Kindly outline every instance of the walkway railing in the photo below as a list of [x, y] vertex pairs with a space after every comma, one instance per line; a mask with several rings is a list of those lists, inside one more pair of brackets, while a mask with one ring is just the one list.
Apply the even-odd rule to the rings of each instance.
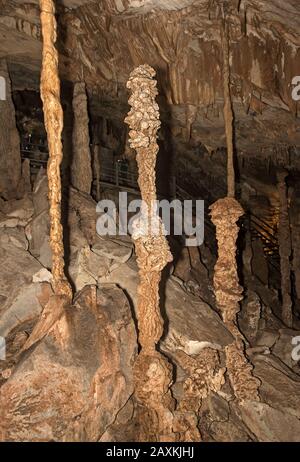
[[[262, 240], [265, 253], [270, 263], [276, 270], [280, 271], [278, 238], [276, 233], [270, 225], [262, 219], [251, 213], [245, 219], [244, 223], [248, 220], [246, 227], [250, 228], [252, 240], [258, 238]], [[119, 189], [123, 189], [139, 195], [138, 178], [137, 172], [131, 171], [121, 162], [117, 162], [113, 167], [106, 166], [100, 167], [100, 185], [107, 186]], [[30, 163], [32, 169], [39, 169], [42, 165], [45, 169], [47, 166], [47, 160], [34, 158], [41, 147], [45, 149], [44, 145], [35, 145], [32, 144], [21, 150], [22, 158], [30, 158]], [[172, 177], [169, 187], [170, 197], [177, 198], [182, 201], [185, 200], [196, 200], [193, 196], [177, 184], [175, 177]], [[205, 214], [205, 225], [207, 231], [215, 236], [215, 228], [207, 214]], [[46, 153], [40, 151], [42, 155]], [[92, 183], [95, 187], [96, 182]]]

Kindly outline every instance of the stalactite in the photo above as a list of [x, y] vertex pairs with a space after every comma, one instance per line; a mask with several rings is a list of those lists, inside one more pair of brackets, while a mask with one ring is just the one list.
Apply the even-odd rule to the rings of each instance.
[[280, 206], [279, 215], [279, 227], [278, 231], [279, 237], [279, 251], [280, 257], [281, 279], [282, 305], [282, 317], [283, 321], [288, 327], [292, 327], [293, 323], [292, 314], [291, 285], [291, 267], [290, 263], [291, 249], [291, 240], [289, 216], [287, 195], [286, 178], [288, 175], [288, 171], [282, 170], [277, 172], [277, 184], [279, 195]]
[[228, 24], [226, 20], [222, 21], [221, 30], [221, 44], [223, 52], [223, 81], [224, 103], [224, 116], [227, 150], [227, 181], [228, 197], [235, 197], [235, 182], [234, 159], [233, 132], [233, 112], [231, 99], [230, 82], [229, 52], [229, 39]]
[[73, 155], [71, 169], [71, 178], [73, 186], [79, 190], [88, 194], [91, 192], [92, 176], [91, 154], [89, 144], [89, 121], [87, 105], [87, 98], [85, 86], [85, 83], [81, 82], [77, 82], [74, 86], [73, 103], [74, 120], [73, 135]]
[[218, 244], [218, 259], [214, 269], [214, 288], [217, 305], [221, 311], [224, 322], [235, 338], [234, 342], [225, 348], [227, 371], [232, 388], [237, 399], [241, 402], [247, 399], [259, 400], [258, 390], [259, 382], [252, 374], [252, 367], [245, 356], [243, 337], [236, 324], [236, 318], [240, 308], [239, 303], [242, 298], [243, 289], [239, 284], [237, 269], [236, 252], [236, 243], [239, 230], [237, 223], [238, 219], [244, 214], [243, 208], [235, 198], [235, 178], [233, 152], [233, 114], [230, 89], [229, 45], [228, 38], [228, 27], [226, 19], [221, 24], [221, 32], [223, 56], [224, 117], [227, 146], [227, 197], [220, 199], [210, 207], [212, 221], [216, 227], [216, 236]]

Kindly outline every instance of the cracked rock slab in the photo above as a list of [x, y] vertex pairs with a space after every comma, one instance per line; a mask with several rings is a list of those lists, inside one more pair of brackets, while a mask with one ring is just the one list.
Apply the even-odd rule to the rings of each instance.
[[[133, 392], [132, 366], [137, 352], [136, 333], [128, 302], [122, 291], [116, 287], [111, 286], [98, 290], [94, 287], [87, 287], [77, 294], [74, 305], [67, 315], [67, 319], [61, 319], [50, 333], [33, 348], [26, 352], [8, 380], [0, 387], [0, 441], [98, 441], [114, 422], [119, 412], [126, 404]], [[68, 335], [68, 344], [62, 349], [59, 338], [62, 331]]]

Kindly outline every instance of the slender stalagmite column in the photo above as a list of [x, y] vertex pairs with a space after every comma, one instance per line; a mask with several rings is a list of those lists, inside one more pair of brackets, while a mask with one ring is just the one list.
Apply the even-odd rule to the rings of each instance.
[[74, 118], [73, 139], [73, 155], [71, 169], [71, 177], [73, 186], [79, 190], [88, 194], [91, 192], [92, 176], [91, 154], [89, 144], [89, 121], [87, 105], [87, 98], [85, 84], [84, 82], [78, 82], [74, 84], [73, 105]]
[[236, 257], [236, 242], [239, 230], [237, 222], [244, 212], [242, 207], [235, 198], [235, 176], [233, 158], [233, 114], [230, 89], [229, 47], [227, 26], [222, 21], [221, 33], [223, 57], [224, 116], [228, 158], [227, 167], [227, 180], [228, 190], [227, 197], [220, 199], [210, 207], [212, 221], [216, 227], [216, 236], [218, 243], [218, 259], [214, 269], [214, 287], [217, 304], [222, 314], [223, 320], [235, 338], [234, 342], [226, 347], [226, 365], [229, 378], [235, 395], [240, 402], [248, 399], [259, 400], [258, 391], [259, 381], [252, 376], [252, 367], [245, 357], [243, 338], [236, 324], [236, 316], [240, 309], [239, 302], [242, 298], [242, 288], [239, 284]]
[[281, 279], [282, 305], [282, 320], [288, 327], [292, 328], [293, 323], [292, 314], [291, 285], [291, 267], [290, 263], [291, 249], [291, 240], [289, 216], [287, 193], [286, 178], [288, 175], [288, 171], [282, 170], [277, 172], [277, 186], [279, 194], [280, 207], [279, 214], [279, 251], [280, 257]]
[[[143, 203], [141, 211], [141, 217], [134, 223], [133, 238], [135, 243], [140, 280], [138, 291], [138, 307], [137, 311], [139, 335], [139, 340], [141, 351], [135, 364], [135, 395], [139, 406], [140, 420], [145, 427], [141, 429], [140, 440], [170, 440], [174, 439], [172, 427], [174, 403], [169, 390], [172, 380], [172, 371], [170, 363], [155, 349], [163, 333], [163, 320], [160, 313], [159, 300], [159, 286], [162, 270], [172, 259], [168, 244], [163, 232], [163, 225], [155, 211], [156, 191], [155, 176], [155, 167], [158, 150], [157, 139], [157, 132], [160, 126], [158, 106], [155, 101], [157, 93], [155, 72], [149, 65], [141, 65], [131, 73], [127, 86], [131, 91], [132, 95], [129, 100], [131, 109], [125, 121], [130, 127], [129, 138], [130, 146], [136, 150], [139, 173], [139, 182]], [[152, 231], [151, 227], [157, 231]]]
[[65, 278], [64, 269], [64, 261], [63, 230], [61, 222], [61, 187], [60, 166], [62, 159], [62, 146], [61, 137], [63, 126], [63, 113], [60, 101], [60, 81], [58, 73], [58, 54], [55, 47], [56, 37], [56, 29], [55, 8], [53, 0], [40, 0], [41, 21], [43, 40], [43, 57], [41, 79], [41, 96], [43, 103], [44, 116], [49, 148], [49, 158], [47, 171], [48, 179], [48, 189], [50, 208], [50, 244], [52, 252], [52, 267], [53, 283], [55, 294], [60, 295], [65, 295], [70, 299], [72, 295], [71, 289]]
[[[72, 296], [72, 289], [65, 276], [64, 269], [64, 259], [63, 230], [61, 222], [61, 184], [60, 167], [63, 155], [61, 138], [63, 126], [63, 113], [60, 101], [60, 82], [58, 74], [58, 54], [55, 47], [56, 37], [56, 31], [55, 8], [52, 0], [40, 0], [41, 21], [43, 40], [43, 54], [41, 80], [41, 96], [43, 104], [44, 117], [48, 140], [49, 152], [49, 159], [47, 168], [50, 224], [50, 245], [52, 252], [52, 285], [55, 292], [50, 298], [31, 334], [21, 351], [26, 350], [56, 328], [56, 338], [60, 340], [61, 347], [66, 345], [68, 340], [68, 327], [65, 316], [65, 308], [71, 304]], [[63, 321], [59, 327], [59, 320]]]

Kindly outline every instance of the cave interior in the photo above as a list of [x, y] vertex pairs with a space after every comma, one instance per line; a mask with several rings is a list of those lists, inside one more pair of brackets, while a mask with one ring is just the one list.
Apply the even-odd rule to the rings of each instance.
[[[0, 0], [0, 441], [119, 442], [163, 441], [184, 442], [300, 442], [300, 3], [293, 0]], [[157, 235], [143, 234], [143, 221], [156, 199], [171, 205], [168, 226], [159, 210]], [[132, 228], [120, 233], [123, 197], [129, 202], [142, 198], [148, 208], [133, 220]], [[190, 230], [175, 231], [175, 202], [183, 214], [191, 203]], [[202, 231], [199, 242], [188, 245], [198, 225]], [[104, 235], [99, 228], [107, 222], [115, 231]], [[117, 207], [107, 216], [111, 204]]]

